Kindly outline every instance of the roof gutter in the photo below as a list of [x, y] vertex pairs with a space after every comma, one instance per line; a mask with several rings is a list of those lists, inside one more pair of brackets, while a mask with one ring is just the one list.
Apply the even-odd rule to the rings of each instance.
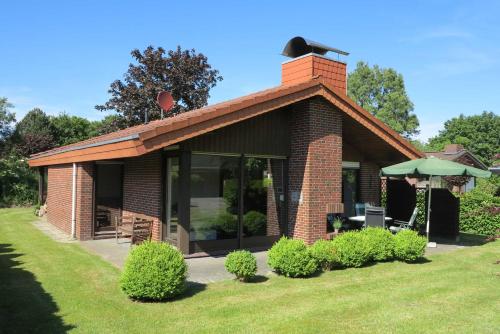
[[101, 146], [125, 141], [139, 139], [139, 134], [135, 134], [127, 136], [113, 139], [112, 139], [96, 143], [92, 143], [83, 145], [74, 146], [52, 152], [46, 153], [39, 153], [41, 154], [31, 156], [29, 160], [34, 160], [39, 158], [51, 156], [57, 154], [84, 149], [88, 148]]

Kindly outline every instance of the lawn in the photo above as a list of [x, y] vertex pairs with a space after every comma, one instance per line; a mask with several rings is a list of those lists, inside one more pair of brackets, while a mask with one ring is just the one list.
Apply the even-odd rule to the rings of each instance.
[[208, 333], [315, 332], [420, 333], [424, 332], [443, 333], [498, 333], [500, 326], [500, 264], [494, 264], [500, 257], [500, 241], [429, 257], [427, 261], [418, 264], [386, 263], [354, 269], [332, 271], [310, 279], [291, 279], [275, 277], [256, 283], [243, 284], [233, 281], [191, 286], [189, 292], [184, 298], [164, 303], [139, 303], [128, 300], [118, 287], [119, 271], [96, 256], [89, 254], [77, 245], [56, 243], [41, 233], [29, 223], [34, 219], [31, 209], [0, 209], [0, 333], [23, 333], [28, 332], [57, 333], [70, 331], [85, 333], [144, 332]]

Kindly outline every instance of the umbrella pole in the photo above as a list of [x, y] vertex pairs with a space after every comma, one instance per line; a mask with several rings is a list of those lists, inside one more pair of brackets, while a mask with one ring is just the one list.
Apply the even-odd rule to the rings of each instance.
[[428, 201], [427, 216], [426, 229], [427, 243], [428, 247], [435, 247], [437, 246], [435, 242], [430, 242], [430, 224], [431, 204], [431, 199], [432, 187], [431, 183], [432, 179], [432, 175], [430, 175], [429, 178], [429, 192]]

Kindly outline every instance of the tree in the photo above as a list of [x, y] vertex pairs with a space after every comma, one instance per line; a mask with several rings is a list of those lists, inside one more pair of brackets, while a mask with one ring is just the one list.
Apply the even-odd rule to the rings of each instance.
[[98, 135], [102, 135], [105, 134], [126, 128], [127, 124], [125, 118], [118, 114], [114, 114], [112, 115], [108, 115], [96, 125], [96, 131]]
[[15, 121], [15, 114], [8, 110], [14, 106], [8, 102], [7, 98], [0, 97], [0, 157], [4, 150], [6, 141], [10, 136], [12, 132], [12, 125]]
[[500, 116], [492, 112], [488, 112], [484, 111], [482, 114], [478, 115], [467, 116], [461, 115], [445, 122], [444, 126], [444, 130], [440, 131], [438, 135], [429, 139], [428, 150], [437, 151], [443, 150], [446, 144], [461, 144], [488, 166], [493, 162], [495, 155], [500, 152]]
[[130, 64], [128, 70], [124, 76], [124, 81], [117, 80], [112, 83], [108, 92], [112, 96], [105, 104], [95, 106], [98, 111], [115, 110], [122, 116], [128, 126], [140, 124], [145, 121], [145, 112], [147, 111], [149, 120], [160, 119], [160, 108], [156, 103], [156, 97], [159, 92], [165, 90], [171, 93], [176, 103], [169, 116], [205, 106], [209, 97], [209, 90], [215, 86], [222, 78], [217, 70], [211, 68], [204, 55], [193, 50], [182, 50], [179, 45], [176, 50], [171, 50], [166, 53], [162, 47], [156, 48], [149, 46], [142, 53], [136, 48], [130, 53], [138, 64]]
[[56, 117], [51, 117], [50, 120], [52, 127], [55, 144], [58, 146], [66, 145], [81, 141], [97, 135], [97, 129], [101, 122], [92, 122], [84, 118], [76, 116], [71, 116], [65, 113], [62, 113]]
[[32, 154], [47, 150], [55, 146], [56, 142], [54, 135], [54, 128], [49, 117], [39, 108], [35, 108], [28, 112], [25, 116], [16, 126], [13, 140], [15, 149], [22, 157], [28, 157]]
[[414, 107], [406, 92], [404, 83], [403, 76], [391, 68], [381, 68], [377, 65], [370, 67], [366, 62], [358, 62], [356, 68], [348, 77], [348, 94], [355, 102], [396, 131], [405, 137], [409, 138], [419, 133], [419, 122], [417, 116], [413, 113]]

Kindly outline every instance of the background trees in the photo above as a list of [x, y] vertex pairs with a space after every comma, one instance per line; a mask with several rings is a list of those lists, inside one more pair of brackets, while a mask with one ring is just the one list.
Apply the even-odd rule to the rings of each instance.
[[419, 133], [419, 122], [417, 116], [413, 113], [414, 107], [406, 92], [404, 82], [402, 75], [391, 68], [381, 68], [377, 65], [370, 67], [366, 62], [358, 62], [355, 70], [348, 75], [348, 95], [357, 103], [376, 117], [388, 125], [394, 130], [407, 138], [409, 138]]
[[7, 140], [11, 134], [12, 130], [12, 125], [15, 120], [15, 114], [9, 111], [12, 106], [7, 100], [7, 98], [0, 97], [0, 155], [4, 151], [5, 145]]
[[461, 115], [445, 122], [444, 129], [440, 131], [438, 135], [429, 139], [429, 143], [425, 147], [426, 150], [433, 151], [441, 151], [446, 144], [462, 144], [466, 149], [470, 151], [484, 163], [488, 166], [492, 164], [495, 154], [500, 153], [500, 116], [492, 112], [488, 112], [484, 111], [482, 114], [478, 115], [467, 116]]
[[157, 94], [164, 90], [169, 91], [176, 102], [174, 107], [168, 116], [205, 106], [209, 97], [209, 92], [222, 78], [217, 70], [213, 69], [204, 55], [193, 50], [182, 50], [179, 45], [176, 50], [165, 51], [162, 47], [156, 48], [149, 46], [142, 52], [137, 49], [132, 50], [131, 54], [137, 64], [130, 64], [123, 81], [117, 80], [112, 83], [108, 91], [112, 97], [102, 105], [96, 105], [97, 110], [115, 110], [123, 120], [118, 122], [115, 118], [115, 126], [131, 126], [143, 123], [145, 119], [145, 112], [147, 111], [149, 120], [160, 119], [160, 108], [156, 102]]

